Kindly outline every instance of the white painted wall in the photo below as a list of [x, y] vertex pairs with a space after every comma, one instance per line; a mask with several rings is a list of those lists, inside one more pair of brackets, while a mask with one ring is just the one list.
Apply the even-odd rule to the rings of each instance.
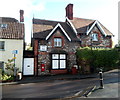
[[[0, 39], [0, 41], [5, 41], [5, 50], [4, 51], [0, 51], [0, 61], [7, 62], [7, 60], [13, 58], [14, 56], [12, 53], [13, 50], [18, 50], [18, 54], [16, 54], [16, 62], [15, 60], [16, 64], [15, 62], [17, 68], [18, 66], [20, 72], [21, 70], [22, 72], [23, 60], [23, 40], [11, 39]], [[4, 63], [4, 67], [5, 69], [5, 65]]]

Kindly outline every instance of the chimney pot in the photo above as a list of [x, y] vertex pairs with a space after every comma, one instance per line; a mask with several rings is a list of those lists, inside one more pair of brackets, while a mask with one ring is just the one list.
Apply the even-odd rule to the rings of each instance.
[[20, 10], [20, 22], [24, 22], [24, 10]]
[[68, 4], [66, 8], [66, 17], [68, 17], [68, 19], [73, 20], [73, 4]]

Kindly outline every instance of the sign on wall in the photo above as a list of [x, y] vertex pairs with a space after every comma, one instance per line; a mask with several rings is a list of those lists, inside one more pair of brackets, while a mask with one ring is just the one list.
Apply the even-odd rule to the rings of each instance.
[[18, 50], [14, 50], [13, 49], [12, 54], [18, 54]]
[[45, 45], [40, 45], [40, 51], [47, 51], [47, 46]]

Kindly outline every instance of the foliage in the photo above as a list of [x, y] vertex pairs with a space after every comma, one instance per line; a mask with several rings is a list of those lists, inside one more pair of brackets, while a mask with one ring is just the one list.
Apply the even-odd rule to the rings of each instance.
[[7, 75], [4, 71], [2, 74], [2, 69], [0, 69], [0, 81], [3, 81], [14, 80], [14, 77], [11, 75]]
[[[11, 75], [15, 74], [14, 73], [15, 66], [14, 61], [16, 58], [15, 57], [11, 59], [8, 59], [8, 62], [5, 62], [6, 68], [5, 69], [12, 72]], [[17, 68], [16, 68], [17, 70], [19, 69]]]
[[25, 48], [26, 46], [25, 50], [32, 51], [33, 49], [33, 47], [31, 47], [31, 43], [28, 43], [30, 44], [25, 43]]
[[97, 72], [97, 69], [103, 68], [104, 71], [112, 69], [117, 67], [119, 63], [119, 58], [120, 58], [118, 50], [114, 49], [93, 49], [91, 50], [90, 48], [86, 47], [82, 48], [77, 49], [77, 54], [76, 52], [78, 64], [81, 66], [88, 65], [92, 68], [93, 67]]
[[5, 74], [1, 76], [3, 77], [0, 78], [0, 80], [4, 81], [11, 80], [15, 79], [14, 78], [14, 77], [10, 75]]

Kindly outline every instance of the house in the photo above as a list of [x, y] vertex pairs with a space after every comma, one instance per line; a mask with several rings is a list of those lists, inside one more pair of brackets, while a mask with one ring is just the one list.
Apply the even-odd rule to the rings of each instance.
[[0, 31], [1, 29], [0, 36], [0, 68], [4, 69], [5, 71], [5, 62], [9, 61], [7, 60], [9, 59], [13, 59], [11, 58], [16, 57], [15, 62], [15, 67], [19, 68], [19, 71], [23, 72], [22, 71], [23, 61], [23, 57], [24, 41], [24, 30], [23, 15], [23, 10], [20, 10], [20, 15], [22, 12], [20, 23], [17, 19], [8, 17], [0, 17], [1, 22], [0, 25]]
[[80, 47], [84, 47], [88, 46], [94, 48], [111, 48], [112, 46], [112, 38], [113, 34], [100, 23], [99, 21], [95, 20], [81, 18], [73, 17], [73, 4], [68, 4], [66, 8], [66, 17], [65, 22], [55, 21], [39, 19], [33, 18], [33, 38], [34, 58], [34, 75], [41, 75], [42, 73], [47, 74], [47, 73], [58, 74], [69, 73], [72, 67], [77, 65], [75, 52], [76, 54], [76, 49]]

